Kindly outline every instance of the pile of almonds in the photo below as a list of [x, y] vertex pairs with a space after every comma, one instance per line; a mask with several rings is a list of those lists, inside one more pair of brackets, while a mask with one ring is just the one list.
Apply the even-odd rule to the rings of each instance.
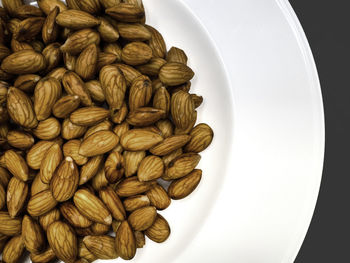
[[206, 124], [196, 124], [198, 109], [204, 98], [189, 93], [194, 72], [187, 66], [187, 57], [183, 50], [174, 47], [167, 51], [163, 36], [154, 28], [145, 24], [145, 12], [141, 0], [67, 0], [67, 5], [59, 0], [37, 0], [38, 7], [23, 4], [22, 0], [1, 0], [4, 7], [0, 9], [0, 250], [4, 263], [16, 263], [23, 259], [22, 255], [27, 250], [33, 263], [45, 263], [59, 259], [65, 262], [91, 262], [97, 259], [113, 259], [119, 257], [130, 261], [135, 255], [136, 249], [145, 246], [145, 236], [155, 242], [162, 243], [170, 236], [170, 228], [167, 222], [158, 212], [169, 207], [171, 200], [183, 199], [192, 193], [201, 180], [202, 171], [196, 168], [201, 158], [199, 153], [209, 146], [213, 138], [213, 130]]

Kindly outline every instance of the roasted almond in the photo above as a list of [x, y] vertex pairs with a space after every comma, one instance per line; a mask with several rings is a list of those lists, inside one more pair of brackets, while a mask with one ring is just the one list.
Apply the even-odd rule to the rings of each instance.
[[60, 211], [56, 208], [53, 209], [43, 215], [39, 217], [39, 222], [42, 228], [46, 231], [47, 231], [48, 226], [54, 222], [59, 221], [61, 217]]
[[103, 224], [110, 225], [112, 222], [112, 217], [107, 208], [99, 198], [98, 198], [93, 194], [87, 190], [83, 189], [80, 189], [75, 193], [74, 198], [74, 203], [80, 212], [81, 213], [89, 219], [95, 222], [101, 223]]
[[109, 114], [109, 111], [101, 107], [97, 107], [93, 106], [94, 107], [87, 107], [81, 108], [73, 112], [70, 116], [70, 121], [74, 124], [82, 126], [92, 126], [97, 124], [107, 118]]
[[163, 117], [168, 115], [170, 109], [171, 101], [170, 96], [166, 88], [164, 87], [160, 87], [155, 93], [153, 100], [153, 107], [164, 111], [164, 115]]
[[188, 127], [193, 121], [194, 117], [193, 115], [195, 111], [193, 102], [190, 95], [189, 94], [182, 91], [179, 91], [172, 96], [171, 101], [171, 114], [174, 122], [177, 128], [182, 129], [184, 129]]
[[120, 199], [116, 193], [112, 188], [108, 187], [104, 188], [99, 191], [99, 195], [101, 199], [107, 207], [111, 213], [114, 219], [119, 220], [117, 221], [122, 221], [126, 218], [126, 213], [123, 204]]
[[92, 262], [98, 259], [93, 253], [89, 251], [83, 242], [83, 241], [81, 238], [78, 242], [78, 256], [83, 259], [87, 260], [88, 262]]
[[76, 73], [72, 72], [66, 72], [63, 77], [62, 79], [62, 83], [64, 87], [64, 88], [69, 95], [76, 95], [80, 97], [81, 103], [85, 106], [91, 106], [92, 104], [91, 98], [82, 80]]
[[65, 43], [61, 48], [62, 51], [70, 53], [74, 55], [78, 54], [91, 44], [94, 44], [99, 45], [100, 41], [100, 37], [98, 33], [95, 31], [89, 28], [88, 28], [78, 31], [77, 31], [68, 37]]
[[185, 145], [191, 140], [191, 136], [187, 135], [176, 135], [166, 138], [164, 141], [150, 149], [150, 152], [155, 155], [162, 156], [163, 156], [167, 155], [176, 150], [183, 147]]
[[144, 151], [124, 151], [123, 156], [124, 156], [125, 164], [125, 176], [128, 177], [129, 177], [135, 174], [136, 173], [141, 162], [144, 158], [146, 156], [146, 152]]
[[91, 44], [85, 48], [79, 56], [76, 61], [75, 68], [75, 72], [82, 78], [86, 80], [90, 80], [91, 79], [95, 76], [97, 68], [98, 56], [98, 50], [96, 45], [95, 44]]
[[174, 131], [174, 128], [172, 122], [170, 120], [164, 119], [166, 120], [160, 120], [155, 124], [157, 128], [161, 131], [163, 137], [166, 138], [167, 138], [173, 135]]
[[193, 153], [188, 153], [179, 156], [170, 162], [167, 167], [164, 175], [162, 178], [165, 180], [171, 180], [180, 178], [185, 176], [194, 170], [194, 169], [198, 164], [201, 158], [199, 154]]
[[55, 172], [53, 177], [50, 183], [50, 188], [52, 192], [53, 197], [59, 202], [63, 202], [68, 200], [72, 198], [78, 186], [79, 178], [79, 172], [78, 168], [75, 163], [71, 157], [66, 157], [61, 163]]
[[106, 120], [102, 122], [90, 127], [86, 132], [84, 135], [84, 139], [85, 139], [91, 135], [99, 131], [110, 131], [112, 127], [112, 123], [108, 120]]
[[28, 41], [33, 39], [41, 32], [45, 19], [42, 17], [31, 17], [26, 19], [25, 19], [20, 22], [13, 33], [13, 38], [19, 41]]
[[134, 232], [136, 243], [137, 248], [143, 248], [145, 244], [145, 236], [144, 232], [140, 231], [136, 231]]
[[139, 71], [132, 67], [128, 65], [124, 64], [116, 64], [116, 65], [122, 72], [125, 77], [125, 78], [127, 82], [127, 86], [130, 86], [136, 78], [142, 75]]
[[55, 68], [59, 65], [62, 59], [62, 53], [60, 49], [60, 43], [56, 43], [58, 42], [48, 45], [42, 52], [43, 56], [44, 55], [46, 63], [46, 67], [45, 72], [49, 72]]
[[53, 107], [52, 112], [57, 118], [65, 118], [67, 117], [74, 111], [78, 108], [80, 103], [80, 99], [79, 96], [75, 95], [68, 95], [63, 97], [56, 102]]
[[28, 211], [31, 216], [35, 217], [40, 216], [45, 214], [55, 207], [57, 205], [57, 201], [54, 198], [51, 192], [51, 190], [45, 190], [31, 197], [28, 203], [27, 208]]
[[21, 155], [12, 150], [9, 150], [5, 152], [5, 157], [6, 165], [7, 169], [11, 172], [11, 174], [18, 178], [19, 180], [26, 181], [29, 179], [29, 169], [27, 164]]
[[40, 17], [44, 16], [43, 12], [37, 7], [30, 5], [20, 5], [22, 6], [18, 6], [15, 10], [15, 16], [20, 19], [25, 19], [31, 17]]
[[6, 193], [3, 185], [1, 183], [0, 186], [0, 209], [2, 210], [6, 204]]
[[44, 22], [42, 29], [42, 38], [45, 44], [49, 44], [50, 43], [55, 42], [58, 36], [58, 31], [59, 29], [57, 24], [56, 23], [56, 18], [59, 13], [59, 9], [58, 7], [54, 7], [47, 16]]
[[148, 62], [149, 62], [152, 57], [152, 49], [146, 44], [142, 42], [131, 42], [124, 47], [122, 51], [122, 61], [129, 65], [135, 66], [144, 64]]
[[96, 18], [88, 13], [80, 10], [76, 10], [70, 9], [72, 10], [66, 10], [58, 14], [57, 18], [56, 19], [57, 24], [63, 27], [70, 28], [76, 30], [87, 28], [94, 27], [100, 24], [100, 21]]
[[7, 192], [7, 206], [8, 212], [11, 218], [14, 218], [18, 216], [22, 211], [28, 196], [29, 189], [28, 185], [24, 182], [16, 178], [17, 177], [12, 177], [8, 185]]
[[150, 201], [147, 195], [138, 195], [130, 197], [129, 197], [124, 200], [123, 203], [126, 211], [131, 212], [132, 212], [140, 208], [145, 207], [150, 205]]
[[171, 86], [174, 86], [179, 85], [185, 83], [190, 80], [194, 77], [194, 72], [189, 67], [181, 63], [171, 62], [166, 64], [161, 68], [159, 73], [159, 77], [163, 84]]
[[49, 184], [57, 167], [58, 167], [61, 162], [63, 157], [61, 147], [57, 144], [53, 144], [48, 150], [41, 164], [40, 171], [40, 177], [42, 182], [45, 183]]
[[97, 174], [97, 173], [103, 162], [103, 155], [99, 155], [89, 159], [89, 160], [86, 164], [81, 167], [80, 174], [80, 178], [79, 185], [85, 184], [88, 181]]
[[101, 5], [99, 1], [100, 0], [80, 0], [79, 3], [79, 5], [80, 9], [91, 14], [95, 14], [100, 12], [101, 10]]
[[99, 223], [95, 223], [90, 227], [92, 231], [94, 236], [105, 235], [107, 235], [110, 231], [111, 226], [109, 225], [107, 225]]
[[25, 74], [27, 75], [22, 75], [18, 77], [15, 81], [14, 86], [15, 87], [25, 92], [33, 92], [34, 89], [37, 84], [40, 80], [42, 78], [38, 75], [32, 74]]
[[119, 183], [116, 188], [116, 192], [119, 196], [124, 197], [128, 197], [144, 193], [148, 191], [151, 187], [153, 185], [149, 182], [140, 182], [137, 178], [136, 176], [125, 179], [120, 183]]
[[116, 56], [117, 56], [117, 61], [120, 62], [121, 60], [122, 49], [120, 45], [116, 42], [114, 43], [105, 43], [103, 47], [103, 52], [113, 54]]
[[114, 238], [110, 236], [105, 235], [101, 235], [99, 236], [88, 236], [84, 237], [83, 241], [88, 250], [90, 250], [97, 258], [102, 259], [114, 259], [118, 257], [118, 253], [116, 251]]
[[55, 118], [52, 117], [45, 120], [39, 122], [37, 127], [33, 130], [33, 134], [38, 138], [44, 140], [51, 140], [57, 137], [61, 132], [61, 125], [59, 121]]
[[[34, 50], [32, 46], [29, 43], [25, 42], [21, 42], [13, 38], [11, 41], [11, 48], [13, 52], [18, 52], [24, 50]], [[15, 29], [16, 31], [16, 28]]]
[[23, 149], [23, 150], [28, 149], [32, 147], [35, 141], [32, 135], [28, 133], [20, 131], [16, 131], [12, 130], [14, 131], [9, 131], [7, 134], [7, 140], [10, 145], [16, 148]]
[[43, 55], [38, 53], [33, 50], [23, 50], [14, 53], [10, 55], [3, 60], [1, 65], [1, 69], [10, 74], [15, 74], [19, 75], [26, 74], [30, 74], [38, 72], [46, 68], [46, 63], [45, 59]]
[[69, 225], [65, 223], [60, 221], [56, 221], [49, 226], [47, 230], [47, 238], [50, 246], [53, 250], [58, 258], [63, 261], [69, 263], [74, 262], [78, 254], [78, 247], [77, 238], [73, 229]]
[[200, 182], [202, 175], [202, 171], [196, 169], [186, 176], [182, 178], [173, 181], [170, 185], [168, 189], [168, 193], [171, 198], [175, 200], [183, 199], [184, 198], [191, 194], [196, 188]]
[[79, 154], [83, 155], [84, 156], [91, 157], [102, 154], [108, 152], [118, 145], [119, 141], [119, 137], [117, 135], [110, 131], [100, 131], [93, 134], [87, 138], [83, 141], [80, 147]]
[[163, 141], [163, 137], [153, 132], [140, 129], [134, 129], [127, 132], [121, 137], [120, 142], [124, 149], [130, 151], [142, 151], [149, 150], [149, 149]]
[[144, 11], [141, 7], [126, 3], [120, 3], [110, 8], [106, 9], [106, 13], [112, 17], [119, 21], [126, 22], [141, 22], [145, 16], [145, 12]]
[[139, 23], [118, 23], [117, 25], [118, 31], [121, 37], [129, 41], [145, 41], [150, 40], [152, 36], [149, 30], [143, 25]]
[[167, 240], [169, 236], [171, 231], [168, 223], [165, 218], [158, 214], [152, 226], [148, 228], [145, 232], [146, 236], [153, 241], [159, 243], [161, 243]]
[[5, 46], [6, 45], [0, 44], [0, 61], [1, 61], [6, 57], [10, 55], [11, 53], [10, 49]]
[[40, 177], [40, 174], [36, 175], [32, 183], [31, 188], [31, 196], [37, 195], [36, 194], [49, 189], [49, 184], [47, 184], [43, 183]]
[[123, 221], [119, 227], [118, 228], [116, 234], [115, 243], [115, 247], [117, 252], [119, 256], [125, 260], [130, 260], [135, 257], [136, 251], [136, 242], [134, 234], [128, 222], [129, 221]]
[[47, 119], [51, 114], [52, 109], [57, 100], [59, 99], [62, 93], [62, 88], [60, 82], [53, 78], [44, 78], [39, 81], [35, 89], [34, 94], [34, 108], [37, 118], [39, 121]]
[[101, 85], [99, 81], [95, 80], [93, 80], [86, 83], [85, 84], [86, 89], [88, 90], [91, 96], [92, 100], [96, 101], [96, 102], [100, 103], [105, 101], [105, 96]]
[[67, 71], [67, 69], [62, 67], [58, 67], [60, 68], [57, 68], [50, 72], [50, 73], [46, 76], [54, 78], [59, 81], [61, 81], [62, 80], [64, 75]]
[[78, 209], [75, 207], [73, 203], [69, 202], [66, 202], [60, 205], [60, 211], [62, 215], [73, 227], [84, 228], [89, 227], [94, 223], [80, 213]]
[[176, 47], [172, 47], [168, 52], [166, 58], [168, 62], [172, 62], [185, 64], [186, 66], [188, 59], [186, 53], [181, 49]]
[[151, 33], [151, 38], [149, 41], [149, 45], [152, 50], [153, 56], [154, 57], [165, 58], [167, 52], [166, 47], [166, 45], [162, 35], [154, 28], [148, 25], [146, 25], [146, 27]]
[[100, 0], [101, 3], [104, 8], [107, 9], [111, 7], [113, 7], [120, 3], [122, 1], [120, 0]]
[[155, 207], [151, 206], [146, 207], [140, 208], [132, 212], [128, 218], [128, 221], [133, 229], [137, 231], [143, 231], [148, 229], [153, 224], [155, 220], [157, 215], [157, 211]]
[[71, 119], [65, 119], [62, 124], [62, 137], [67, 140], [69, 140], [79, 138], [84, 135], [84, 133], [87, 131], [87, 127], [74, 124], [69, 120]]
[[126, 102], [124, 101], [122, 105], [121, 109], [117, 110], [115, 109], [111, 109], [111, 118], [112, 122], [116, 123], [117, 124], [121, 124], [125, 119], [128, 113], [128, 108]]
[[21, 232], [21, 230], [22, 218], [11, 218], [8, 212], [2, 211], [0, 211], [0, 234], [2, 234], [6, 236], [15, 236], [20, 234]]
[[198, 153], [201, 152], [207, 148], [211, 143], [213, 139], [214, 134], [212, 129], [207, 124], [201, 123], [203, 124], [199, 124], [195, 127], [194, 127], [190, 133], [191, 139], [188, 144], [184, 148], [186, 152], [194, 152]]
[[98, 191], [99, 191], [103, 188], [107, 186], [108, 186], [109, 183], [105, 175], [104, 169], [103, 166], [101, 166], [96, 175], [92, 178], [91, 183], [91, 187], [92, 185], [93, 190]]
[[23, 5], [23, 4], [22, 0], [3, 0], [2, 3], [2, 5], [7, 12], [12, 15], [15, 15], [16, 13], [17, 8]]
[[119, 38], [119, 33], [117, 29], [110, 23], [109, 24], [108, 20], [102, 17], [100, 17], [100, 26], [99, 24], [98, 30], [100, 34], [102, 39], [106, 42], [112, 43], [117, 41]]
[[53, 250], [49, 247], [44, 251], [42, 253], [38, 254], [31, 253], [30, 256], [31, 261], [34, 263], [47, 263], [51, 262], [56, 259], [56, 256]]
[[195, 94], [190, 94], [195, 106], [195, 108], [198, 108], [203, 102], [203, 97]]
[[15, 263], [19, 261], [23, 254], [25, 250], [25, 247], [22, 236], [20, 235], [18, 236], [12, 237], [5, 246], [3, 252], [2, 256], [2, 260], [7, 263]]
[[34, 110], [32, 102], [28, 96], [22, 91], [16, 88], [12, 87], [8, 90], [7, 101], [7, 106], [8, 112], [12, 120], [16, 123], [26, 128], [30, 129], [36, 127], [38, 123]]
[[37, 1], [38, 5], [43, 12], [47, 15], [56, 7], [58, 7], [60, 11], [61, 12], [68, 9], [67, 8], [67, 7], [62, 1], [58, 0], [39, 0]]
[[108, 157], [106, 160], [104, 168], [106, 177], [108, 181], [112, 184], [117, 182], [121, 179], [124, 174], [125, 170], [125, 163], [123, 155], [122, 155], [118, 152], [112, 152]]
[[164, 169], [164, 164], [161, 158], [154, 156], [150, 155], [150, 156], [145, 157], [141, 162], [138, 169], [137, 176], [139, 181], [150, 181], [155, 180], [159, 178], [163, 175]]
[[36, 170], [40, 169], [41, 163], [47, 151], [54, 143], [53, 141], [39, 141], [38, 143], [34, 144], [31, 148], [27, 153], [26, 160], [29, 167], [35, 170]]
[[131, 111], [133, 111], [141, 107], [147, 106], [152, 97], [152, 86], [151, 81], [148, 76], [141, 75], [134, 80], [130, 89], [129, 98], [129, 107]]
[[97, 70], [98, 72], [105, 66], [113, 64], [119, 57], [117, 55], [110, 53], [103, 52], [99, 52], [97, 66]]
[[155, 207], [158, 209], [156, 210], [163, 210], [170, 206], [171, 200], [167, 193], [161, 185], [157, 184], [153, 186], [146, 194], [150, 201], [150, 204]]
[[27, 250], [32, 253], [37, 254], [41, 252], [44, 249], [45, 245], [45, 238], [42, 230], [39, 224], [33, 220], [30, 216], [25, 215], [23, 218], [22, 225], [22, 236], [24, 244]]
[[126, 89], [126, 81], [123, 75], [117, 67], [110, 65], [111, 66], [106, 66], [101, 69], [100, 74], [100, 80], [105, 97], [107, 102], [111, 108], [119, 110], [121, 108], [124, 101]]
[[77, 165], [83, 165], [87, 163], [88, 162], [88, 158], [84, 156], [79, 154], [79, 150], [81, 146], [81, 141], [79, 140], [70, 140], [63, 145], [63, 153], [65, 157], [71, 157]]

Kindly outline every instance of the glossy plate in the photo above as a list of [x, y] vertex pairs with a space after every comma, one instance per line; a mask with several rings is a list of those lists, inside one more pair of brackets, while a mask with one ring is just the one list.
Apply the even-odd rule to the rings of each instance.
[[305, 236], [314, 210], [321, 179], [324, 151], [324, 119], [321, 92], [316, 69], [305, 35], [292, 9], [286, 0], [227, 0], [221, 1], [205, 0], [144, 0], [148, 23], [156, 27], [164, 36], [169, 48], [174, 45], [185, 50], [189, 58], [189, 64], [196, 72], [191, 91], [201, 95], [206, 99], [198, 112], [199, 122], [206, 122], [213, 127], [215, 134], [213, 144], [202, 155], [200, 166], [203, 171], [203, 180], [195, 192], [185, 200], [173, 201], [171, 207], [161, 213], [169, 221], [172, 231], [170, 238], [163, 244], [156, 244], [147, 239], [145, 248], [139, 250], [132, 262], [153, 263], [233, 262], [242, 263], [268, 263], [293, 262]]

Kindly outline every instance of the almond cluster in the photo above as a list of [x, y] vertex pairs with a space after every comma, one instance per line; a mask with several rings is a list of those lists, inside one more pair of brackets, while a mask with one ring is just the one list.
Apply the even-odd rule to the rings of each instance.
[[202, 178], [202, 171], [196, 168], [202, 157], [198, 154], [211, 144], [214, 131], [206, 124], [197, 124], [197, 108], [203, 103], [203, 97], [190, 93], [191, 81], [195, 74], [187, 65], [188, 58], [183, 50], [175, 47], [167, 50], [163, 37], [157, 30], [146, 23], [144, 6], [140, 0], [67, 0], [66, 4], [58, 0], [37, 0], [38, 7], [26, 5], [20, 0], [2, 0], [0, 11], [0, 251], [3, 261], [7, 263], [21, 262], [26, 249], [33, 263], [47, 263], [58, 259], [69, 263], [121, 258], [127, 260], [134, 258], [137, 249], [145, 245], [146, 237], [155, 242], [160, 243], [168, 239], [170, 232], [169, 224], [159, 212], [169, 207], [171, 201], [185, 198], [195, 190]]

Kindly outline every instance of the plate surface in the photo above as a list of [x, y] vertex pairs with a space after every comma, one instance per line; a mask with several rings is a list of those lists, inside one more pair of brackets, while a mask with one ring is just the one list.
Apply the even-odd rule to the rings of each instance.
[[324, 125], [322, 101], [317, 73], [308, 44], [300, 25], [286, 0], [229, 0], [222, 1], [204, 0], [144, 0], [148, 23], [156, 27], [164, 36], [169, 48], [174, 45], [185, 50], [189, 58], [189, 63], [196, 73], [192, 88], [193, 92], [202, 95], [205, 100], [198, 112], [198, 121], [210, 124], [214, 128], [215, 136], [212, 146], [203, 153], [200, 166], [203, 170], [203, 180], [193, 195], [183, 201], [174, 201], [168, 210], [160, 213], [170, 222], [172, 234], [165, 244], [156, 244], [148, 240], [144, 249], [139, 250], [133, 262], [153, 263], [176, 262], [235, 262], [242, 263], [249, 262], [268, 263], [293, 262], [307, 231], [316, 202], [321, 177], [324, 149]]

